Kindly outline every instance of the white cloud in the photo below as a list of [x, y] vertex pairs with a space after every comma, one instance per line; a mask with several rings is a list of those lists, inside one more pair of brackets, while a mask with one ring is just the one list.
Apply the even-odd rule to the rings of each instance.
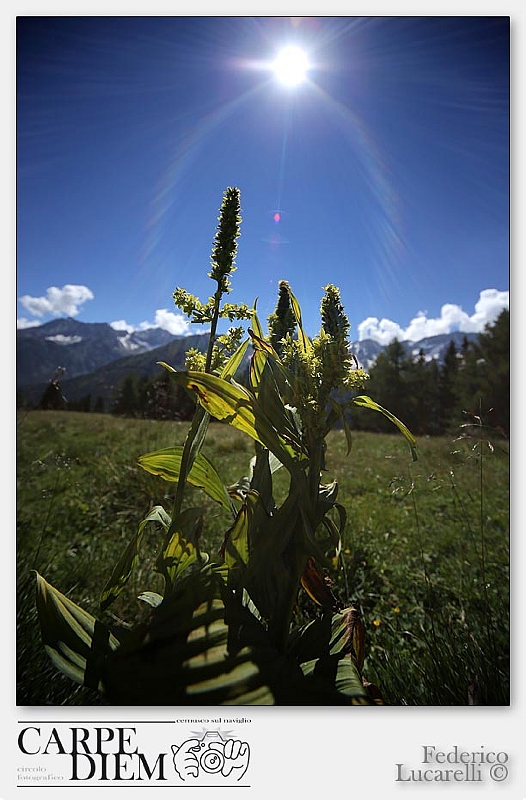
[[118, 320], [113, 322], [109, 323], [110, 327], [118, 331], [123, 330], [129, 333], [133, 333], [135, 330], [135, 326], [129, 324], [124, 320]]
[[53, 342], [60, 345], [67, 345], [80, 343], [82, 340], [82, 336], [67, 336], [60, 334], [54, 336], [47, 336], [45, 340]]
[[25, 329], [39, 326], [41, 323], [37, 320], [29, 320], [25, 318], [17, 318], [17, 329]]
[[72, 317], [76, 316], [79, 312], [79, 306], [89, 300], [94, 299], [94, 295], [87, 286], [67, 284], [60, 288], [52, 286], [48, 288], [45, 296], [37, 297], [33, 297], [29, 295], [25, 295], [20, 298], [20, 302], [30, 313], [39, 318], [45, 315], [50, 315], [57, 316], [64, 315]]
[[485, 289], [480, 292], [479, 298], [475, 305], [475, 311], [471, 316], [459, 306], [454, 304], [446, 304], [442, 306], [440, 318], [428, 318], [426, 312], [418, 312], [417, 316], [411, 320], [407, 328], [403, 328], [397, 323], [385, 318], [380, 320], [375, 317], [369, 317], [360, 323], [357, 328], [360, 341], [367, 339], [372, 339], [383, 345], [387, 345], [396, 338], [402, 341], [410, 341], [415, 342], [427, 337], [459, 331], [466, 333], [472, 332], [477, 333], [482, 332], [487, 324], [493, 323], [502, 311], [509, 308], [509, 292], [492, 289]]
[[171, 312], [166, 309], [158, 309], [155, 313], [155, 326], [159, 327], [174, 335], [186, 335], [191, 333], [190, 323], [188, 321], [185, 316]]
[[500, 291], [493, 289], [486, 289], [481, 292], [478, 301], [475, 306], [475, 313], [471, 319], [476, 324], [481, 327], [476, 329], [481, 331], [488, 322], [494, 322], [504, 308], [509, 309], [509, 292]]
[[188, 335], [192, 333], [191, 326], [185, 316], [171, 312], [166, 309], [158, 309], [155, 313], [155, 318], [154, 322], [145, 321], [136, 326], [130, 324], [123, 320], [118, 320], [110, 323], [111, 327], [116, 330], [124, 330], [128, 333], [155, 328], [160, 328], [167, 331], [173, 335]]
[[386, 319], [379, 320], [375, 317], [368, 317], [357, 326], [360, 341], [367, 339], [372, 339], [383, 345], [387, 344], [396, 338], [401, 339], [405, 338], [401, 327], [396, 323], [390, 320]]

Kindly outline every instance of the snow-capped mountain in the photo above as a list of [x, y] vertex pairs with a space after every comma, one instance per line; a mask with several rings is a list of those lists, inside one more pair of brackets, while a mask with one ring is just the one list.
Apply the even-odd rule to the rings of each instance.
[[[191, 347], [204, 350], [207, 342], [207, 335], [175, 336], [160, 328], [154, 328], [130, 334], [123, 330], [114, 330], [108, 323], [82, 323], [70, 318], [53, 320], [40, 326], [17, 331], [17, 386], [19, 390], [32, 387], [38, 392], [40, 387], [50, 381], [61, 367], [61, 381], [71, 381], [82, 378], [82, 392], [89, 392], [90, 375], [96, 383], [103, 369], [105, 384], [115, 383], [117, 373], [121, 378], [126, 370], [140, 374], [148, 374], [158, 361], [164, 359], [164, 349], [169, 348], [170, 357], [177, 358], [179, 364], [184, 364], [184, 352]], [[436, 359], [441, 362], [449, 344], [453, 339], [459, 351], [465, 338], [476, 339], [476, 334], [465, 334], [458, 332], [425, 338], [418, 342], [401, 342], [406, 353], [415, 357], [422, 351], [426, 360]], [[368, 371], [385, 347], [370, 339], [353, 343], [352, 350], [362, 367]], [[115, 362], [115, 375], [109, 375]], [[151, 359], [145, 356], [152, 351]]]
[[[426, 361], [436, 360], [440, 364], [443, 360], [444, 356], [451, 341], [455, 343], [456, 348], [459, 352], [465, 339], [472, 341], [478, 339], [477, 334], [471, 333], [465, 333], [457, 331], [447, 334], [441, 334], [423, 339], [417, 342], [405, 341], [401, 342], [407, 356], [417, 359], [422, 351]], [[379, 354], [384, 351], [386, 346], [380, 344], [374, 340], [369, 339], [353, 343], [351, 349], [361, 366], [367, 370], [371, 369]]]
[[145, 353], [164, 345], [178, 337], [173, 336], [163, 329], [155, 328], [133, 333], [113, 329], [108, 323], [83, 323], [70, 318], [60, 318], [39, 326], [17, 331], [17, 387], [49, 381], [58, 367], [65, 368], [68, 378], [90, 373], [111, 362], [126, 355]]

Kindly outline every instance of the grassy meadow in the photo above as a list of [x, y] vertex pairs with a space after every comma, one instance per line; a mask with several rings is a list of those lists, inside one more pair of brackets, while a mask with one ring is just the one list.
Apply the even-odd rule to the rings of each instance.
[[[393, 705], [505, 705], [509, 703], [509, 466], [508, 443], [499, 439], [438, 437], [418, 441], [419, 459], [413, 463], [403, 436], [356, 431], [349, 456], [343, 432], [335, 430], [328, 437], [327, 478], [339, 481], [339, 500], [348, 512], [339, 574], [335, 578], [335, 589], [345, 604], [354, 603], [362, 613], [366, 634], [365, 678], [378, 686], [386, 703]], [[55, 670], [43, 649], [35, 607], [35, 571], [85, 609], [98, 617], [98, 597], [116, 561], [152, 505], [163, 504], [171, 511], [174, 486], [143, 471], [136, 463], [140, 454], [183, 443], [188, 424], [56, 411], [32, 411], [19, 413], [17, 432], [17, 703], [24, 706], [100, 704], [100, 695], [74, 684]], [[152, 526], [138, 565], [124, 592], [103, 617], [124, 626], [141, 620], [149, 608], [135, 598], [144, 590], [160, 591], [161, 581], [153, 569], [158, 541]], [[221, 424], [212, 423], [203, 451], [229, 484], [244, 476], [254, 448], [250, 439]], [[201, 547], [216, 556], [228, 519], [220, 507], [195, 488], [195, 501], [209, 509]], [[285, 490], [283, 469], [276, 474], [276, 498]], [[307, 596], [298, 599], [298, 615], [310, 607]]]

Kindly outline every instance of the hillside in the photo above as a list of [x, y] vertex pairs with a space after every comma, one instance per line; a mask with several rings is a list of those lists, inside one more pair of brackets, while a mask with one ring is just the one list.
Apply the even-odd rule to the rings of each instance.
[[[112, 360], [93, 372], [61, 380], [62, 393], [68, 401], [76, 401], [90, 395], [94, 403], [100, 397], [106, 406], [113, 397], [126, 376], [132, 373], [137, 377], [152, 377], [162, 374], [163, 368], [159, 366], [158, 361], [163, 361], [180, 370], [184, 365], [185, 354], [190, 347], [205, 351], [208, 339], [208, 335], [197, 335], [174, 339], [167, 344], [144, 353], [126, 356]], [[49, 381], [18, 387], [18, 394], [28, 405], [37, 405], [48, 382]]]
[[[207, 334], [176, 337], [158, 328], [131, 334], [115, 330], [107, 323], [83, 323], [70, 319], [60, 319], [35, 328], [17, 331], [17, 390], [19, 399], [31, 406], [37, 405], [47, 384], [53, 377], [58, 367], [66, 369], [61, 384], [63, 394], [68, 401], [75, 402], [90, 395], [94, 404], [101, 397], [106, 407], [127, 375], [133, 373], [137, 378], [146, 377], [150, 378], [163, 372], [157, 362], [164, 361], [176, 368], [183, 368], [186, 350], [193, 348], [205, 351], [208, 340]], [[477, 335], [455, 332], [426, 338], [418, 342], [402, 342], [407, 354], [416, 357], [422, 349], [427, 360], [436, 359], [440, 364], [451, 340], [460, 349], [465, 338], [472, 341]], [[369, 370], [385, 347], [372, 339], [353, 343], [352, 349], [360, 364]]]
[[53, 376], [59, 366], [65, 369], [68, 379], [94, 372], [105, 365], [129, 355], [147, 353], [178, 338], [159, 328], [154, 328], [129, 334], [123, 330], [114, 330], [108, 323], [82, 323], [70, 318], [52, 320], [42, 325], [17, 331], [17, 385], [18, 389], [35, 384], [47, 383]]

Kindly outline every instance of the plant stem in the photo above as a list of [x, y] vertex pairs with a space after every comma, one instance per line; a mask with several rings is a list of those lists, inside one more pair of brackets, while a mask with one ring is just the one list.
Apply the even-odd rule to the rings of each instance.
[[[181, 511], [187, 476], [203, 443], [208, 426], [210, 415], [202, 407], [198, 405], [184, 444], [180, 470], [172, 516], [172, 525], [167, 535], [172, 535], [172, 528]], [[205, 363], [205, 373], [211, 372], [214, 344], [216, 339], [221, 300], [223, 293], [219, 283], [218, 288], [214, 296], [214, 309]]]

